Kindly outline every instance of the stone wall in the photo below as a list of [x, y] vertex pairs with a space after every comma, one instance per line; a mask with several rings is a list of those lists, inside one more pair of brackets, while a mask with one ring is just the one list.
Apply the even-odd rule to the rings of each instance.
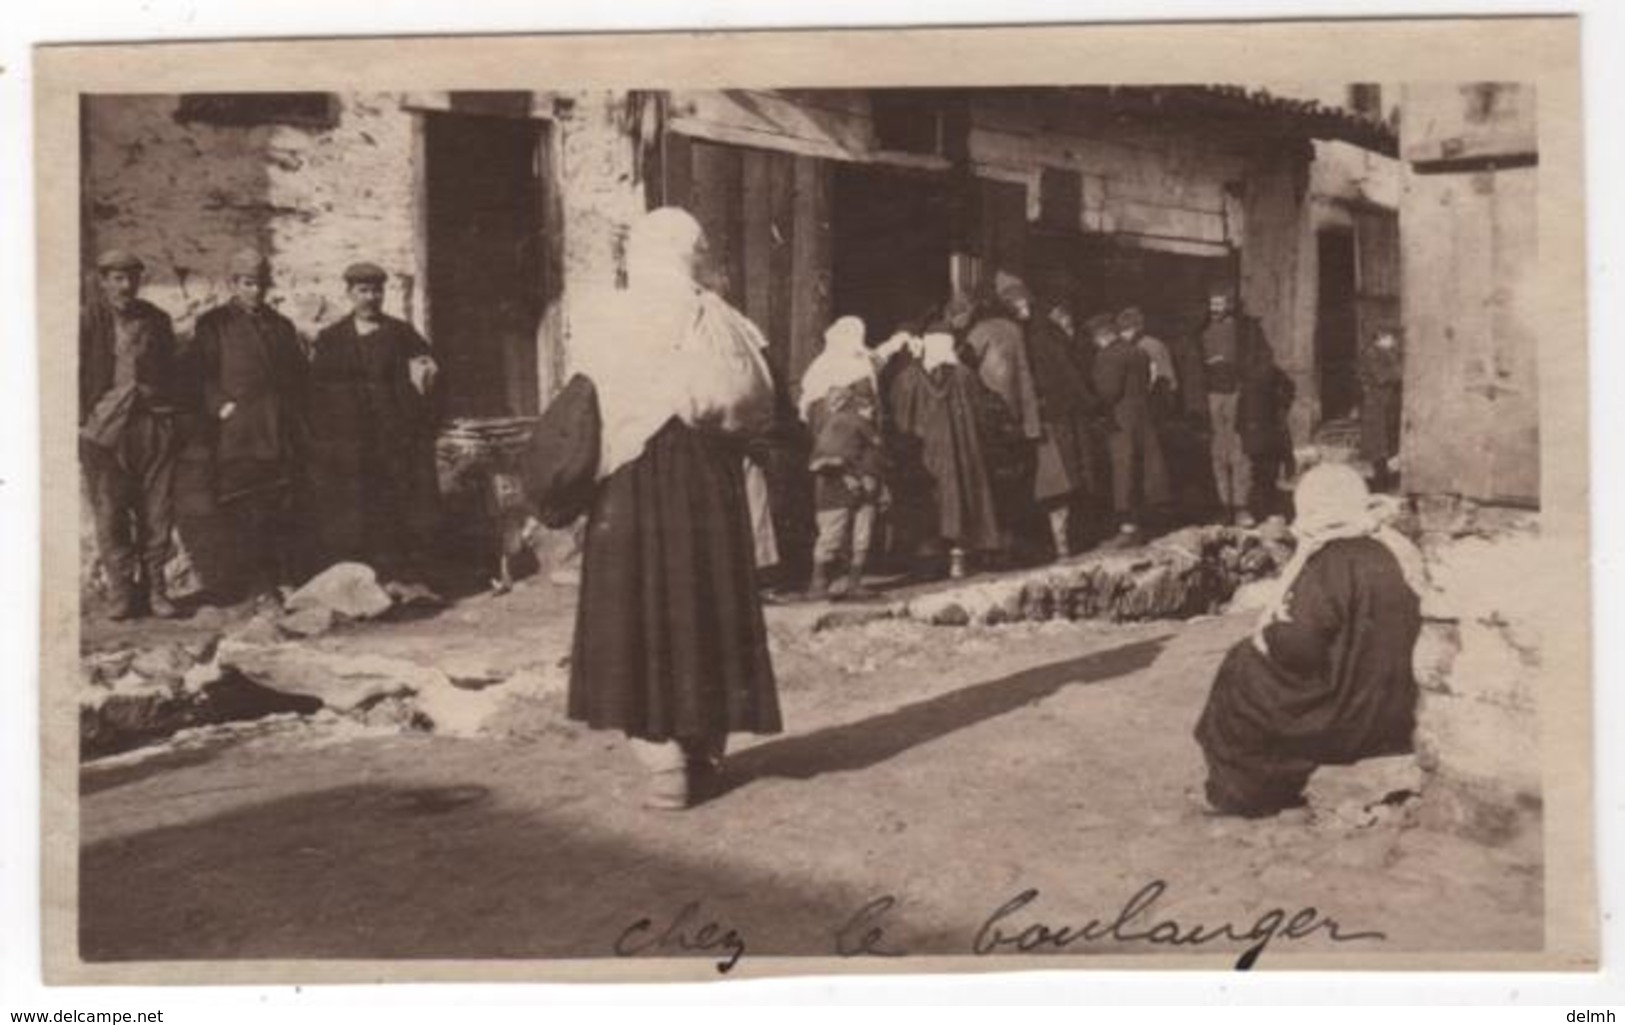
[[[392, 274], [386, 309], [424, 328], [425, 286], [419, 185], [422, 171], [414, 110], [422, 97], [355, 93], [330, 96], [332, 116], [327, 125], [258, 124], [222, 125], [182, 119], [179, 96], [93, 96], [84, 106], [83, 154], [85, 267], [90, 268], [96, 252], [115, 246], [132, 250], [147, 263], [145, 296], [174, 316], [184, 349], [197, 316], [226, 298], [225, 266], [232, 253], [248, 244], [260, 247], [273, 262], [272, 304], [289, 316], [307, 339], [346, 311], [342, 269], [356, 260], [376, 261]], [[549, 398], [566, 377], [572, 300], [616, 285], [626, 228], [645, 206], [627, 121], [626, 93], [600, 91], [545, 94], [552, 121], [553, 229], [560, 237], [562, 301], [555, 301], [539, 329], [539, 395]], [[177, 486], [184, 540], [207, 548], [213, 510], [206, 493], [206, 454], [194, 444], [185, 458]], [[81, 522], [82, 586], [94, 590], [95, 547], [87, 503]]]
[[282, 124], [221, 125], [179, 120], [179, 96], [92, 96], [84, 105], [83, 155], [86, 267], [99, 250], [116, 246], [133, 250], [147, 263], [146, 296], [172, 315], [182, 336], [188, 333], [197, 315], [225, 298], [225, 266], [233, 251], [249, 245], [261, 247], [273, 262], [273, 303], [308, 336], [346, 311], [342, 270], [349, 263], [366, 258], [391, 272], [390, 312], [415, 320], [423, 273], [417, 261], [414, 120], [394, 94], [333, 94], [333, 122], [326, 127]]
[[1453, 800], [1435, 802], [1434, 809], [1452, 825], [1494, 839], [1511, 835], [1522, 816], [1541, 807], [1541, 728], [1534, 682], [1542, 667], [1541, 623], [1550, 599], [1546, 590], [1529, 584], [1549, 575], [1553, 559], [1533, 513], [1476, 506], [1456, 500], [1424, 500], [1419, 507], [1423, 547], [1435, 592], [1423, 603], [1424, 628], [1415, 653], [1415, 666], [1421, 691], [1416, 742], [1419, 758]]
[[545, 404], [568, 376], [570, 343], [583, 316], [582, 304], [617, 284], [623, 264], [625, 238], [631, 223], [646, 209], [635, 149], [629, 134], [627, 93], [597, 91], [556, 94], [555, 109], [559, 115], [554, 127], [554, 153], [564, 275], [561, 308], [557, 306], [544, 318], [539, 339], [539, 393]]
[[[182, 117], [182, 99], [176, 95], [90, 97], [83, 106], [82, 159], [85, 285], [92, 288], [94, 254], [116, 246], [137, 253], [147, 266], [144, 296], [174, 317], [184, 353], [197, 316], [227, 298], [226, 264], [236, 250], [258, 246], [273, 262], [271, 304], [290, 317], [306, 340], [346, 311], [342, 270], [362, 258], [379, 264], [392, 274], [386, 309], [421, 324], [422, 268], [418, 266], [415, 121], [396, 94], [329, 95], [330, 117], [325, 124], [217, 124]], [[232, 576], [236, 553], [217, 516], [208, 489], [208, 456], [196, 438], [182, 453], [175, 486], [183, 554], [171, 565], [171, 586], [183, 595], [201, 584], [193, 563], [211, 582]], [[94, 538], [88, 500], [81, 503], [81, 590], [88, 595], [98, 589]]]

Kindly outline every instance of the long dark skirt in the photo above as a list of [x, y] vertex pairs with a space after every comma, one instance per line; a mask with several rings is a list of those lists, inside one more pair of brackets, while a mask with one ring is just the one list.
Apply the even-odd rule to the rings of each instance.
[[742, 471], [743, 451], [671, 420], [650, 442], [640, 457], [615, 471], [600, 487], [587, 523], [568, 703], [569, 718], [646, 740], [700, 740], [734, 732], [776, 733], [782, 726], [758, 588], [753, 541]]

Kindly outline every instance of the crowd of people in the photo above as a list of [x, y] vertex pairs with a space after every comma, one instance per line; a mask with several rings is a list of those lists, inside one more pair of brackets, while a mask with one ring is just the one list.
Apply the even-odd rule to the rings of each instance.
[[197, 318], [192, 347], [181, 357], [170, 316], [139, 296], [145, 264], [129, 251], [110, 250], [97, 258], [97, 290], [82, 310], [79, 341], [80, 453], [96, 527], [97, 547], [115, 619], [179, 614], [166, 586], [165, 568], [173, 553], [176, 469], [183, 448], [200, 429], [209, 450], [209, 496], [227, 525], [241, 588], [256, 607], [279, 603], [281, 587], [299, 584], [315, 570], [339, 561], [364, 560], [391, 584], [416, 576], [419, 556], [430, 546], [437, 523], [434, 384], [437, 368], [428, 344], [408, 323], [382, 313], [387, 274], [373, 263], [354, 263], [343, 274], [353, 312], [323, 329], [307, 347], [290, 321], [266, 302], [272, 269], [263, 254], [250, 249], [234, 254], [228, 265], [229, 298]]
[[1139, 307], [1097, 312], [1079, 323], [1064, 291], [1037, 295], [1018, 277], [1001, 272], [984, 298], [953, 297], [918, 330], [904, 329], [877, 346], [867, 346], [863, 321], [844, 315], [827, 331], [824, 348], [802, 377], [797, 404], [811, 434], [817, 532], [810, 592], [825, 595], [842, 562], [849, 568], [848, 594], [858, 594], [883, 505], [887, 552], [907, 559], [935, 557], [951, 576], [963, 576], [977, 559], [995, 565], [1067, 556], [1087, 546], [1134, 546], [1154, 527], [1207, 516], [1247, 526], [1284, 511], [1281, 483], [1291, 475], [1293, 445], [1288, 425], [1294, 386], [1277, 364], [1257, 320], [1240, 311], [1233, 287], [1214, 287], [1205, 316], [1188, 337], [1166, 341], [1148, 333]]
[[[647, 807], [678, 811], [717, 795], [731, 733], [775, 734], [783, 728], [761, 597], [759, 521], [746, 480], [750, 439], [774, 422], [776, 400], [762, 333], [700, 280], [705, 238], [696, 220], [680, 209], [662, 207], [637, 222], [628, 241], [628, 288], [592, 303], [574, 375], [538, 423], [528, 469], [539, 516], [554, 528], [585, 520], [581, 575], [567, 713], [593, 729], [622, 733], [648, 770]], [[1235, 516], [1258, 515], [1259, 481], [1280, 468], [1284, 404], [1260, 331], [1237, 314], [1229, 291], [1215, 291], [1209, 317], [1182, 362], [1173, 347], [1145, 338], [1138, 310], [1092, 317], [1077, 340], [1064, 304], [1034, 299], [1018, 281], [1000, 281], [1000, 308], [981, 317], [958, 302], [920, 333], [902, 332], [871, 348], [862, 321], [843, 315], [828, 328], [824, 350], [802, 377], [798, 408], [810, 428], [818, 532], [813, 587], [825, 587], [842, 559], [859, 588], [881, 504], [919, 506], [921, 536], [950, 542], [953, 556], [1015, 544], [1023, 514], [1043, 512], [1055, 549], [1067, 550], [1072, 510], [1108, 497], [1118, 538], [1135, 538], [1142, 517], [1168, 493], [1158, 410], [1202, 409], [1237, 436], [1211, 442], [1210, 461]], [[1207, 761], [1207, 803], [1215, 814], [1267, 816], [1299, 802], [1315, 767], [1409, 749], [1417, 693], [1408, 658], [1420, 628], [1421, 558], [1381, 517], [1362, 476], [1345, 465], [1325, 463], [1297, 483], [1297, 550], [1256, 630], [1224, 659], [1195, 735]]]
[[[960, 576], [972, 558], [1011, 559], [1036, 541], [1054, 558], [1098, 542], [1126, 546], [1178, 511], [1190, 477], [1206, 476], [1207, 506], [1242, 524], [1277, 513], [1292, 448], [1286, 420], [1293, 394], [1256, 322], [1239, 310], [1231, 288], [1214, 288], [1205, 319], [1189, 338], [1155, 339], [1135, 307], [1075, 319], [1063, 295], [1034, 295], [1021, 280], [1001, 273], [986, 301], [952, 298], [927, 323], [872, 346], [862, 320], [840, 316], [801, 379], [795, 406], [808, 429], [816, 529], [812, 590], [824, 594], [844, 567], [847, 593], [860, 597], [877, 534], [895, 554], [936, 553]], [[648, 806], [685, 809], [713, 792], [730, 734], [783, 729], [763, 610], [765, 492], [750, 453], [782, 408], [760, 329], [703, 283], [704, 232], [688, 212], [664, 207], [640, 218], [627, 240], [627, 286], [582, 301], [571, 377], [537, 421], [525, 459], [525, 490], [542, 524], [584, 525], [567, 714], [592, 728], [623, 733], [649, 770]], [[170, 552], [177, 456], [196, 422], [205, 425], [214, 502], [230, 523], [257, 602], [277, 602], [277, 587], [336, 560], [366, 561], [390, 582], [410, 577], [415, 556], [435, 547], [435, 363], [427, 343], [409, 324], [381, 313], [386, 273], [364, 262], [343, 273], [353, 310], [304, 346], [291, 323], [265, 303], [271, 270], [262, 253], [244, 250], [230, 260], [230, 298], [198, 319], [189, 358], [178, 356], [171, 318], [138, 296], [144, 268], [137, 256], [114, 249], [97, 259], [98, 288], [81, 315], [80, 448], [115, 617], [176, 614], [163, 580]], [[1256, 631], [1225, 657], [1195, 735], [1208, 761], [1208, 803], [1220, 814], [1265, 815], [1294, 804], [1314, 767], [1407, 749], [1414, 724], [1415, 682], [1409, 670], [1425, 576], [1417, 551], [1379, 516], [1362, 475], [1331, 463], [1306, 472], [1295, 486], [1297, 551]], [[1380, 451], [1396, 442], [1400, 355], [1391, 333], [1371, 340], [1364, 364], [1373, 409], [1366, 440]], [[1377, 475], [1394, 471], [1392, 459], [1372, 461]]]

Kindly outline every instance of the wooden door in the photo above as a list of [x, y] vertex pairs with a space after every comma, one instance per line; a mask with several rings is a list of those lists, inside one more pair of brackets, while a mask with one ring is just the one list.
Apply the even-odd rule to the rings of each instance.
[[710, 254], [703, 276], [707, 284], [753, 320], [769, 341], [767, 356], [777, 388], [778, 426], [765, 441], [762, 456], [767, 471], [775, 527], [786, 573], [793, 577], [806, 572], [814, 536], [810, 478], [805, 470], [810, 446], [795, 411], [800, 378], [822, 347], [822, 335], [831, 320], [830, 171], [828, 162], [816, 158], [724, 144], [669, 133], [664, 142], [655, 199], [693, 212], [705, 230]]
[[534, 414], [538, 408], [537, 333], [546, 293], [547, 239], [545, 188], [541, 150], [545, 129], [540, 123], [520, 118], [432, 112], [424, 121], [425, 187], [430, 335], [439, 356], [446, 416], [483, 418]]

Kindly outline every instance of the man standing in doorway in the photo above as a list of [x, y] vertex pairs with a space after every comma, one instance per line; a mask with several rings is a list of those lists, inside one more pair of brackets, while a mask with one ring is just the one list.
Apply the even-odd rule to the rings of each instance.
[[293, 324], [265, 303], [271, 280], [270, 264], [260, 252], [248, 248], [233, 256], [228, 267], [229, 300], [199, 317], [194, 338], [202, 362], [205, 411], [216, 426], [214, 459], [216, 502], [232, 520], [239, 551], [243, 553], [248, 591], [259, 606], [278, 606], [277, 585], [294, 583], [301, 568], [293, 515], [294, 486], [306, 447], [304, 396], [307, 361]]
[[80, 448], [94, 513], [99, 557], [111, 588], [111, 619], [128, 619], [141, 614], [140, 593], [144, 588], [147, 612], [164, 619], [177, 614], [165, 591], [164, 568], [170, 557], [173, 520], [172, 489], [177, 451], [175, 416], [175, 343], [171, 317], [138, 296], [145, 267], [140, 259], [122, 250], [109, 250], [97, 259], [98, 292], [82, 311], [80, 325]]
[[[1251, 527], [1257, 519], [1250, 507], [1258, 504], [1260, 487], [1255, 487], [1254, 456], [1276, 448], [1277, 401], [1274, 395], [1274, 359], [1259, 322], [1238, 309], [1234, 286], [1223, 282], [1210, 289], [1208, 315], [1188, 347], [1182, 374], [1187, 413], [1205, 428], [1220, 514], [1240, 526]], [[1258, 486], [1273, 486], [1274, 481], [1259, 480]]]

